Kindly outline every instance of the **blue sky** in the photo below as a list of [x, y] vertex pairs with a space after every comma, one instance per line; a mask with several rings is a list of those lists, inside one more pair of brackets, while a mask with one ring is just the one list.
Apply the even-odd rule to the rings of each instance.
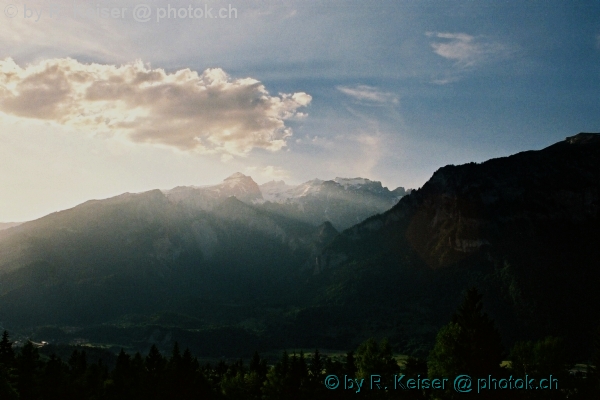
[[[186, 1], [78, 1], [76, 13], [71, 1], [2, 0], [0, 19], [0, 189], [0, 221], [25, 221], [96, 198], [152, 189], [216, 183], [237, 170], [252, 176], [259, 183], [279, 178], [293, 184], [314, 178], [363, 177], [382, 181], [387, 187], [419, 187], [442, 165], [479, 161], [546, 146], [582, 131], [600, 132], [600, 2], [546, 1], [338, 1], [234, 0]], [[167, 6], [178, 9], [237, 9], [237, 18], [193, 18], [182, 10], [177, 18], [156, 19]], [[136, 22], [132, 10], [145, 3], [151, 20]], [[101, 18], [98, 9], [128, 8], [117, 18]], [[135, 72], [153, 76], [151, 85], [128, 80]]]

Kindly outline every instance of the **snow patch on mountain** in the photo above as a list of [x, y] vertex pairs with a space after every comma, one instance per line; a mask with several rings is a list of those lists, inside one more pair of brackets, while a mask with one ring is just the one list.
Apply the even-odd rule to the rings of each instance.
[[376, 183], [373, 181], [368, 180], [370, 179], [359, 178], [361, 177], [355, 178], [343, 178], [337, 177], [333, 180], [345, 188], [343, 189], [347, 189], [350, 187], [358, 187], [371, 183]]

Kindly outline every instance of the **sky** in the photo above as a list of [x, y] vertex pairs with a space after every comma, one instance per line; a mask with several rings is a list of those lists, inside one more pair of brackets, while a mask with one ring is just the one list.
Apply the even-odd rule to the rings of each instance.
[[382, 0], [378, 1], [330, 0], [75, 0], [0, 0], [0, 222], [27, 221], [95, 199], [158, 188], [167, 190], [176, 186], [216, 184], [237, 171], [253, 177], [260, 184], [274, 179], [295, 185], [314, 178], [361, 177], [380, 181], [387, 187], [419, 188], [443, 165], [476, 162], [545, 147], [579, 132], [600, 132], [600, 1]]

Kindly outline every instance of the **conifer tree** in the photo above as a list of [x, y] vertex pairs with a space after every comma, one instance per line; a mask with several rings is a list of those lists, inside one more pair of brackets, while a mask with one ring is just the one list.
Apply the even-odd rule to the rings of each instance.
[[384, 376], [389, 379], [393, 375], [399, 371], [399, 367], [393, 356], [392, 349], [387, 339], [385, 339], [379, 342], [373, 338], [370, 338], [360, 345], [357, 350], [355, 356], [356, 360], [357, 374], [358, 377], [367, 379], [373, 374]]
[[346, 355], [345, 368], [345, 374], [346, 374], [350, 377], [355, 377], [357, 372], [355, 356], [353, 351], [349, 351]]
[[27, 341], [16, 358], [17, 374], [17, 389], [22, 399], [34, 399], [38, 397], [39, 392], [37, 382], [38, 384], [38, 379], [40, 363], [38, 351], [31, 341]]
[[10, 341], [8, 332], [5, 330], [2, 335], [2, 339], [0, 341], [0, 364], [6, 368], [10, 368], [14, 366], [15, 356], [14, 351], [12, 347], [12, 342]]
[[268, 371], [266, 380], [264, 386], [265, 399], [278, 399], [289, 398], [293, 392], [290, 383], [290, 362], [288, 353], [284, 351], [279, 362]]
[[166, 362], [164, 358], [161, 354], [156, 345], [153, 344], [150, 349], [149, 353], [146, 357], [144, 363], [146, 375], [145, 376], [146, 380], [145, 387], [147, 393], [147, 397], [151, 399], [160, 399], [164, 397], [163, 389], [164, 377]]
[[310, 364], [309, 368], [310, 378], [312, 382], [322, 383], [323, 375], [323, 369], [325, 364], [323, 359], [320, 354], [317, 348], [313, 354], [310, 360]]
[[57, 399], [55, 400], [69, 398], [73, 392], [70, 386], [65, 364], [54, 354], [52, 354], [43, 369], [41, 380], [41, 390], [44, 399]]
[[0, 342], [0, 399], [13, 400], [18, 399], [18, 394], [11, 382], [12, 379], [13, 367], [15, 363], [15, 357], [11, 341], [10, 341], [8, 332], [5, 330], [2, 335], [2, 338]]
[[117, 357], [115, 367], [111, 373], [111, 381], [106, 385], [109, 398], [120, 399], [131, 398], [130, 390], [132, 390], [133, 382], [131, 378], [131, 357], [122, 348]]
[[177, 340], [174, 344], [171, 357], [169, 361], [169, 363], [173, 365], [174, 366], [179, 367], [181, 364], [182, 359], [181, 356], [178, 343]]
[[494, 326], [493, 322], [482, 310], [482, 297], [476, 289], [469, 289], [465, 296], [463, 302], [453, 316], [451, 323], [441, 329], [438, 334], [434, 348], [430, 354], [429, 363], [429, 372], [434, 376], [453, 376], [461, 374], [465, 374], [475, 377], [498, 373], [503, 355], [503, 349], [500, 336]]
[[156, 345], [153, 344], [150, 349], [149, 353], [145, 360], [145, 366], [147, 370], [151, 377], [158, 377], [162, 373], [164, 366], [165, 362]]

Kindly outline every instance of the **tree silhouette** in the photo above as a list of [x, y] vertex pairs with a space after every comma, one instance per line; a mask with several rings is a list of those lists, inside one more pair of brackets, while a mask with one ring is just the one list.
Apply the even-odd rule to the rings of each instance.
[[32, 341], [28, 341], [21, 349], [21, 351], [16, 358], [17, 372], [17, 388], [22, 399], [33, 399], [37, 398], [39, 393], [38, 388], [38, 378], [40, 367], [40, 359], [37, 348], [33, 345]]
[[10, 341], [8, 332], [5, 330], [2, 335], [2, 338], [0, 342], [0, 364], [6, 368], [10, 368], [14, 366], [15, 356], [14, 351], [12, 347], [12, 342]]
[[399, 365], [393, 357], [392, 349], [387, 339], [383, 339], [380, 343], [373, 338], [370, 338], [359, 346], [354, 356], [357, 370], [357, 377], [367, 379], [372, 375], [380, 375], [386, 377], [389, 381], [392, 375], [396, 374], [399, 370]]
[[[451, 378], [464, 374], [476, 378], [490, 375], [499, 376], [501, 371], [500, 365], [503, 358], [503, 349], [500, 336], [494, 326], [493, 322], [482, 310], [482, 297], [475, 288], [468, 290], [462, 303], [454, 314], [450, 323], [441, 328], [437, 335], [434, 347], [430, 353], [428, 363], [428, 375], [433, 378]], [[449, 398], [457, 397], [456, 393], [448, 390], [445, 395]]]

